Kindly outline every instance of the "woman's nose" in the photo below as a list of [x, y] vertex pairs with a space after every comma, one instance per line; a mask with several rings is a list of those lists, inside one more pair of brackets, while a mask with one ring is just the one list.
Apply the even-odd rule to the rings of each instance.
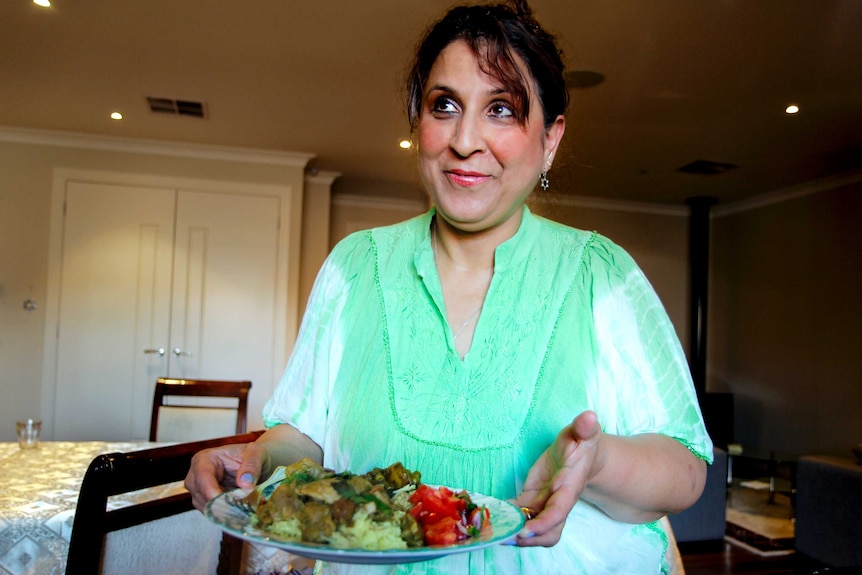
[[455, 153], [461, 157], [468, 157], [478, 152], [483, 152], [486, 147], [485, 135], [482, 129], [481, 120], [464, 114], [459, 120], [455, 130], [452, 135], [450, 146]]

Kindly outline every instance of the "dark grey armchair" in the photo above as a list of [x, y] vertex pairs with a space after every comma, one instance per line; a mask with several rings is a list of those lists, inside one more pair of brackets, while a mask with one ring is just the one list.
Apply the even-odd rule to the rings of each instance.
[[727, 452], [717, 447], [714, 450], [714, 461], [712, 465], [708, 466], [706, 482], [703, 493], [698, 501], [691, 507], [681, 513], [670, 515], [669, 518], [677, 543], [717, 541], [723, 540], [726, 527], [727, 484]]
[[795, 539], [796, 550], [806, 556], [834, 567], [857, 567], [862, 569], [862, 465], [848, 458], [809, 455], [801, 457], [798, 462], [797, 479]]

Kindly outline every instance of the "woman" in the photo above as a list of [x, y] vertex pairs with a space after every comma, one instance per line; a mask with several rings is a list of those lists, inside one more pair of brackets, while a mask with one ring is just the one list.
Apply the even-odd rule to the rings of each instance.
[[531, 214], [524, 202], [541, 178], [544, 187], [565, 127], [566, 96], [561, 58], [553, 38], [535, 22], [524, 3], [511, 8], [501, 5], [454, 8], [422, 39], [408, 83], [409, 117], [417, 136], [420, 174], [434, 206], [427, 214], [400, 224], [353, 234], [337, 245], [319, 274], [293, 354], [277, 391], [264, 410], [268, 432], [252, 445], [204, 452], [196, 457], [186, 482], [199, 507], [222, 490], [218, 482], [250, 488], [273, 467], [308, 456], [330, 468], [360, 472], [399, 461], [422, 472], [424, 481], [460, 487], [514, 501], [536, 513], [511, 545], [398, 567], [329, 565], [327, 573], [662, 573], [667, 540], [656, 520], [686, 508], [700, 496], [712, 451], [678, 340], [657, 296], [628, 254], [604, 237], [559, 225]]

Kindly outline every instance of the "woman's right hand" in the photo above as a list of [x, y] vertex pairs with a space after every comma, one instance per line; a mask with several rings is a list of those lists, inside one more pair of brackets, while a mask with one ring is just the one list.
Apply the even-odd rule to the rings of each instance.
[[202, 511], [206, 503], [227, 489], [239, 488], [251, 490], [256, 485], [264, 470], [270, 468], [270, 458], [264, 446], [258, 442], [244, 444], [232, 444], [203, 450], [194, 455], [190, 468], [184, 482], [185, 487], [191, 494], [194, 507]]

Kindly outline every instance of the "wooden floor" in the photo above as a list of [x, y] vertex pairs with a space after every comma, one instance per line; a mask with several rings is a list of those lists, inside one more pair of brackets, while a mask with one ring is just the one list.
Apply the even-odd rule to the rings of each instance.
[[720, 544], [712, 545], [705, 549], [700, 547], [686, 547], [685, 543], [680, 548], [686, 575], [730, 575], [735, 574], [758, 575], [812, 575], [818, 570], [819, 565], [794, 554], [774, 557], [764, 557], [750, 552], [736, 545], [724, 542]]

